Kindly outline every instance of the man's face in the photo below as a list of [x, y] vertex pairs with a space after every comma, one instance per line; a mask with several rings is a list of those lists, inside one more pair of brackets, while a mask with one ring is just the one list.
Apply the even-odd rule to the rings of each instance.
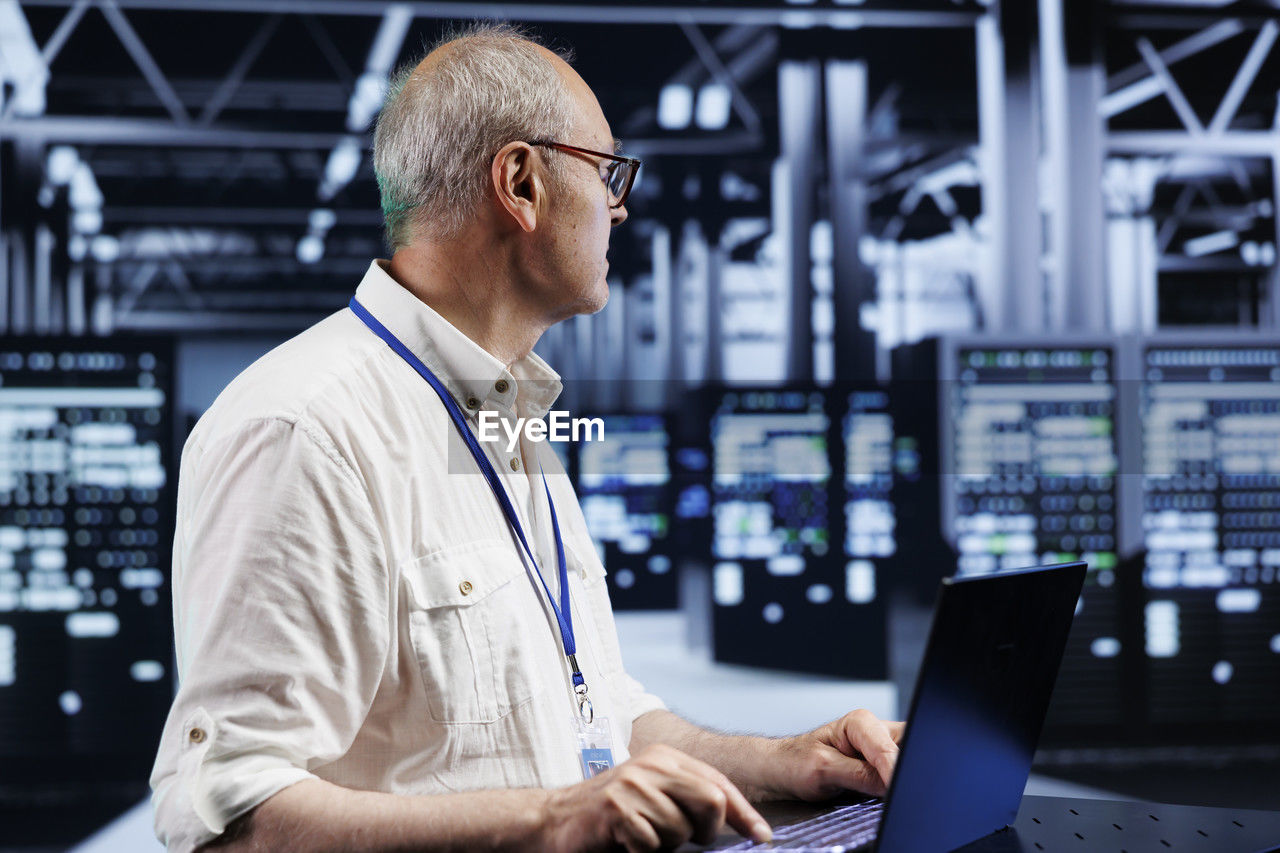
[[[608, 245], [611, 227], [626, 220], [626, 208], [610, 209], [611, 197], [602, 179], [603, 169], [609, 164], [600, 158], [554, 149], [542, 148], [541, 156], [559, 158], [560, 180], [548, 180], [549, 200], [546, 215], [546, 240], [540, 247], [545, 262], [546, 286], [555, 302], [555, 310], [565, 316], [600, 311], [607, 301]], [[579, 116], [569, 137], [555, 141], [597, 151], [614, 151], [615, 144], [608, 124], [593, 93], [579, 76], [556, 58], [570, 92], [579, 107]]]

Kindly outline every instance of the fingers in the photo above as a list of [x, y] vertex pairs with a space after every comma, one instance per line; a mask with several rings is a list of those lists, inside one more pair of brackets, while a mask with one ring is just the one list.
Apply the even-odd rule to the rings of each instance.
[[730, 780], [717, 770], [709, 765], [685, 755], [681, 755], [687, 770], [714, 784], [724, 797], [724, 804], [715, 831], [725, 821], [736, 831], [743, 836], [762, 843], [771, 840], [772, 834], [771, 827]]
[[879, 771], [868, 762], [831, 750], [835, 754], [822, 772], [823, 789], [828, 797], [843, 791], [853, 791], [874, 796], [886, 796], [888, 783], [883, 780]]
[[[603, 818], [612, 844], [630, 851], [647, 851], [676, 846], [689, 837], [692, 830], [683, 814], [656, 784], [654, 774], [646, 768], [628, 762], [585, 783], [599, 789], [599, 801], [586, 807], [587, 812], [598, 812]], [[597, 849], [598, 844], [587, 843], [583, 849]]]
[[[659, 841], [659, 845], [665, 848], [673, 848], [692, 837], [706, 834], [699, 822], [708, 811], [698, 798], [698, 791], [692, 790], [678, 777], [668, 780], [641, 774], [631, 781], [633, 788], [638, 795], [637, 814]], [[632, 833], [642, 840], [649, 838], [648, 834]], [[691, 807], [685, 805], [685, 800], [695, 804]], [[717, 818], [716, 829], [720, 825]]]
[[634, 812], [619, 824], [615, 824], [613, 839], [616, 844], [622, 847], [630, 853], [646, 853], [660, 848], [663, 843], [659, 834], [647, 818], [638, 812]]
[[[656, 787], [680, 809], [698, 840], [704, 844], [712, 841], [726, 822], [742, 835], [760, 841], [768, 841], [772, 834], [769, 826], [735, 786], [718, 771], [708, 765], [672, 748], [657, 746], [646, 750], [637, 757], [637, 765], [645, 770]], [[660, 817], [655, 809], [654, 817]], [[670, 819], [668, 814], [661, 819]]]
[[897, 740], [887, 724], [868, 711], [858, 710], [847, 715], [839, 722], [852, 748], [876, 769], [886, 790], [891, 781], [898, 754]]
[[667, 792], [671, 800], [682, 812], [691, 828], [692, 841], [702, 844], [708, 844], [714, 841], [725, 821], [729, 798], [722, 788], [699, 774], [682, 769], [678, 775], [673, 776]]

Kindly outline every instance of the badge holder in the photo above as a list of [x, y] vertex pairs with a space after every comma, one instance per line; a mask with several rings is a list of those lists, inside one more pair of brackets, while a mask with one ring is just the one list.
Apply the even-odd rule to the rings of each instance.
[[576, 737], [584, 779], [589, 779], [614, 767], [611, 731], [608, 720], [602, 717], [595, 717], [592, 703], [586, 694], [586, 684], [579, 684], [575, 689], [578, 708], [578, 712], [574, 717]]

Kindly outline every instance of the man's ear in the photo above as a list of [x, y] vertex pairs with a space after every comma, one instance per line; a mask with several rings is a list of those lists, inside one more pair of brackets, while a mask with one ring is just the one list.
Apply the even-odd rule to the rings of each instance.
[[534, 151], [526, 142], [511, 142], [498, 151], [491, 164], [491, 180], [499, 203], [516, 224], [525, 232], [531, 232], [536, 226], [544, 186], [536, 169]]

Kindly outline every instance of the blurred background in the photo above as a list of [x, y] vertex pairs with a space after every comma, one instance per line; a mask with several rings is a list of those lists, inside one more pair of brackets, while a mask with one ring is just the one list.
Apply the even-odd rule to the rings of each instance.
[[567, 380], [560, 408], [606, 419], [605, 440], [563, 454], [606, 566], [628, 667], [675, 709], [718, 728], [781, 734], [816, 725], [854, 706], [905, 716], [939, 579], [1080, 557], [1091, 565], [1029, 791], [1280, 809], [1280, 270], [1276, 256], [1280, 178], [1280, 12], [1273, 4], [1214, 0], [872, 0], [492, 3], [320, 0], [0, 0], [0, 849], [152, 850], [146, 780], [174, 684], [169, 572], [178, 453], [189, 429], [232, 377], [270, 348], [344, 305], [372, 258], [385, 255], [368, 135], [390, 72], [459, 21], [500, 15], [573, 52], [627, 153], [644, 159], [625, 225], [612, 235], [609, 306], [551, 329], [537, 348]]

